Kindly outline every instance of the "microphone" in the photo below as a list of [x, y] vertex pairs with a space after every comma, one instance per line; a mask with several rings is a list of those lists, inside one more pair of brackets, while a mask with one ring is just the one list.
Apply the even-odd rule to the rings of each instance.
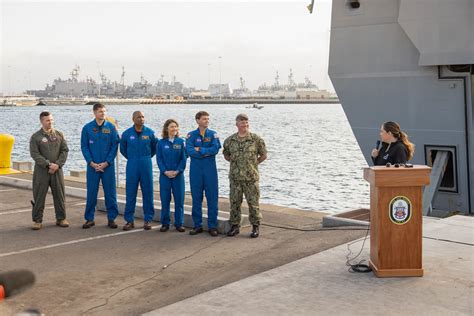
[[376, 145], [375, 149], [376, 148], [378, 150], [379, 150], [380, 142], [381, 144], [380, 140], [377, 140]]
[[22, 269], [24, 270], [13, 270], [8, 272], [0, 273], [0, 301], [13, 295], [20, 293], [31, 286], [35, 283], [35, 275], [31, 271]]

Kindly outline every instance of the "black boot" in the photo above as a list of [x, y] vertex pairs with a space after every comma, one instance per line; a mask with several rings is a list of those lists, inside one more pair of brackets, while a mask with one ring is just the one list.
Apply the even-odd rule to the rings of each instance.
[[250, 236], [251, 238], [255, 238], [259, 237], [259, 225], [253, 225], [253, 227], [252, 232]]
[[239, 225], [232, 225], [232, 226], [228, 233], [227, 232], [227, 236], [232, 237], [237, 235], [238, 233], [239, 235], [240, 229]]

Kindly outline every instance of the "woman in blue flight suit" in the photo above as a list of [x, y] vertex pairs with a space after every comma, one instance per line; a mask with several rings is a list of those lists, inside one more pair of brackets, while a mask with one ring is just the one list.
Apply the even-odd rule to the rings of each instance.
[[164, 124], [162, 132], [162, 139], [158, 142], [156, 158], [160, 173], [160, 196], [162, 208], [160, 221], [162, 224], [160, 231], [165, 232], [169, 230], [170, 222], [170, 205], [171, 195], [172, 193], [175, 205], [174, 224], [178, 232], [186, 232], [183, 226], [184, 222], [184, 192], [185, 188], [184, 171], [186, 167], [186, 161], [187, 157], [185, 151], [185, 144], [183, 139], [179, 137], [179, 125], [177, 121], [173, 119], [168, 119]]
[[391, 165], [400, 164], [405, 164], [414, 156], [414, 145], [410, 142], [406, 133], [401, 131], [399, 123], [389, 121], [382, 124], [380, 131], [380, 138], [382, 142], [382, 147], [373, 149], [371, 154], [374, 165], [387, 165], [389, 162]]

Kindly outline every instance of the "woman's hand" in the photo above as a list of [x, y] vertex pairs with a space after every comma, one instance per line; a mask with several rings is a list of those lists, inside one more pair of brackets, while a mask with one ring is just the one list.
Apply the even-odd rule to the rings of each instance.
[[375, 149], [373, 149], [371, 155], [374, 159], [375, 158], [379, 155], [379, 150]]

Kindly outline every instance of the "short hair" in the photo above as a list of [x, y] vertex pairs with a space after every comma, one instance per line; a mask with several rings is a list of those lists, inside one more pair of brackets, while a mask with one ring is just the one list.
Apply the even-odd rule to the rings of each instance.
[[[167, 119], [163, 126], [162, 133], [162, 138], [169, 138], [168, 129], [169, 125], [173, 123], [175, 123], [179, 128], [179, 126], [178, 122], [174, 119]], [[179, 131], [176, 135], [176, 137], [179, 137]]]
[[93, 107], [93, 110], [94, 112], [102, 108], [105, 108], [105, 105], [101, 103], [95, 103]]
[[195, 118], [197, 120], [198, 120], [203, 116], [210, 116], [208, 112], [204, 111], [200, 111], [196, 113]]
[[245, 113], [241, 113], [236, 116], [236, 121], [248, 121], [249, 119], [248, 117]]
[[136, 118], [134, 117], [137, 116], [139, 114], [143, 114], [143, 112], [141, 111], [134, 111], [132, 114], [132, 119]]
[[51, 113], [47, 111], [42, 111], [44, 112], [41, 112], [39, 116], [40, 120], [44, 117], [50, 116], [51, 114]]

